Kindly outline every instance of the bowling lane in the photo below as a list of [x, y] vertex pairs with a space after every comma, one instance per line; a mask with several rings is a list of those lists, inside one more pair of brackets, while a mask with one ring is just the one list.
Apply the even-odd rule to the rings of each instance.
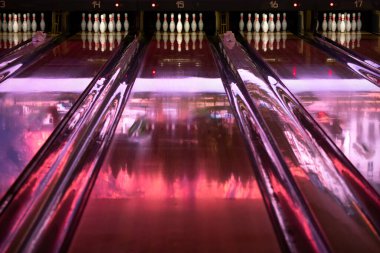
[[366, 58], [368, 63], [377, 68], [380, 69], [380, 36], [378, 35], [365, 32], [338, 33], [333, 33], [323, 33], [323, 36], [327, 37], [345, 47], [353, 51], [358, 53]]
[[225, 252], [276, 252], [280, 251], [250, 164], [246, 150], [221, 81], [208, 44], [201, 35], [182, 36], [163, 34], [162, 39], [160, 34], [150, 42], [139, 74], [121, 118], [107, 154], [71, 245], [70, 252]]
[[[89, 41], [94, 42], [87, 34], [85, 40], [79, 35], [70, 38], [54, 48], [45, 56], [28, 69], [14, 77], [7, 80], [0, 87], [0, 165], [0, 199], [23, 169], [43, 144], [89, 83], [109, 57], [113, 51], [108, 48], [102, 51], [101, 46], [97, 45], [96, 52], [93, 44], [89, 50]], [[111, 44], [108, 40], [107, 47]], [[117, 44], [115, 40], [113, 48]]]
[[11, 50], [18, 45], [23, 42], [32, 38], [33, 34], [31, 33], [8, 33], [0, 32], [0, 55], [1, 55], [7, 51]]
[[[320, 124], [329, 136], [372, 185], [380, 192], [380, 88], [376, 86], [350, 71], [345, 66], [321, 51], [295, 36], [290, 34], [262, 35], [259, 41], [253, 37], [251, 45], [278, 74], [284, 83], [314, 117], [316, 121]], [[264, 42], [270, 44], [265, 46]], [[248, 36], [248, 40], [252, 38]]]

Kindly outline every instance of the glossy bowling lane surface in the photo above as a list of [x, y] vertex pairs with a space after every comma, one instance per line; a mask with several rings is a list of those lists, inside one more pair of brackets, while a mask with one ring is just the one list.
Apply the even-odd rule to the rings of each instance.
[[279, 248], [261, 196], [241, 137], [207, 43], [202, 36], [197, 36], [188, 42], [188, 48], [181, 44], [181, 38], [177, 35], [171, 42], [159, 36], [150, 42], [141, 69], [110, 146], [109, 150], [87, 204], [70, 248], [71, 252], [210, 252], [278, 252]]
[[0, 165], [0, 197], [1, 197], [36, 153], [77, 99], [112, 53], [108, 48], [103, 53], [100, 49], [97, 51], [84, 48], [81, 36], [74, 36], [51, 50], [48, 54], [26, 70], [2, 83], [0, 87]]
[[8, 33], [0, 32], [0, 54], [4, 53], [2, 52], [7, 52], [21, 43], [28, 40], [32, 38], [33, 34], [34, 33]]
[[364, 32], [339, 33], [334, 33], [330, 32], [328, 33], [323, 33], [322, 35], [328, 38], [353, 51], [358, 53], [366, 58], [368, 63], [369, 63], [380, 70], [380, 35], [372, 34]]
[[[343, 65], [319, 50], [295, 36], [288, 33], [285, 40], [281, 37], [280, 48], [263, 50], [263, 40], [259, 42], [257, 51], [270, 66], [277, 72], [284, 83], [314, 117], [317, 122], [321, 125], [328, 135], [358, 169], [367, 180], [380, 192], [380, 105], [379, 101], [380, 95], [380, 88], [353, 73]], [[250, 46], [256, 47], [253, 41]]]

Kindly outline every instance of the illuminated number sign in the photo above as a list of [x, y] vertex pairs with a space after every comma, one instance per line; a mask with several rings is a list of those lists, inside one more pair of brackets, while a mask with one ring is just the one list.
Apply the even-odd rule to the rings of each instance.
[[96, 8], [100, 9], [101, 7], [101, 1], [99, 0], [98, 1], [94, 0], [95, 1], [91, 1], [93, 2], [91, 3], [93, 8], [96, 9]]
[[5, 8], [6, 6], [6, 1], [0, 1], [0, 8]]
[[178, 9], [182, 9], [185, 8], [185, 2], [183, 1], [177, 1], [176, 4]]
[[278, 5], [277, 1], [270, 1], [269, 4], [271, 8], [276, 9], [279, 7], [279, 3]]
[[363, 4], [363, 0], [355, 0], [354, 3], [356, 7], [357, 8], [361, 8]]

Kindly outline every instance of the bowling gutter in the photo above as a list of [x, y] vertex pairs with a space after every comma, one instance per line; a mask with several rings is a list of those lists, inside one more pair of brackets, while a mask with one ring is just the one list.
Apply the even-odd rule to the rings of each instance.
[[[292, 186], [296, 192], [301, 192], [303, 197], [316, 220], [315, 223], [306, 216], [311, 229], [316, 229], [315, 237], [321, 241], [314, 241], [325, 250], [358, 250], [365, 246], [367, 251], [376, 251], [378, 247], [380, 226], [380, 199], [377, 193], [328, 137], [322, 129], [283, 84], [275, 74], [266, 64], [246, 43], [238, 34], [241, 43], [221, 39], [221, 47], [232, 69], [245, 85], [240, 87], [247, 90], [233, 93], [238, 98], [243, 94], [248, 92], [263, 121], [265, 129], [269, 130], [268, 140], [279, 153], [277, 158], [282, 160], [283, 167], [276, 168], [281, 180], [290, 175], [289, 182], [296, 182]], [[361, 235], [361, 242], [350, 233], [345, 233], [347, 225]], [[279, 187], [272, 188], [277, 195], [282, 193]], [[331, 231], [330, 226], [340, 229], [341, 233]], [[334, 218], [336, 212], [340, 214], [339, 219]], [[349, 240], [350, 244], [341, 244], [345, 240]], [[324, 237], [328, 241], [326, 245]]]
[[139, 61], [137, 56], [142, 50], [142, 45], [130, 36], [124, 39], [118, 49], [88, 87], [74, 106], [37, 155], [24, 171], [2, 200], [0, 207], [0, 224], [2, 231], [0, 238], [0, 251], [14, 250], [18, 251], [39, 252], [43, 249], [53, 253], [59, 251], [67, 246], [96, 177], [101, 162], [110, 140], [129, 94], [135, 76], [134, 72]]

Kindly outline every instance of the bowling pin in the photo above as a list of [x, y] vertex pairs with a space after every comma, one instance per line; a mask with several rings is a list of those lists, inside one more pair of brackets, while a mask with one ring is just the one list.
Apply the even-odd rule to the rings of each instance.
[[112, 15], [112, 20], [113, 26], [114, 30], [113, 28], [114, 32], [116, 28], [115, 15], [114, 13], [110, 14]]
[[23, 18], [22, 29], [25, 34], [27, 31], [27, 27], [28, 29], [27, 24], [26, 18], [27, 18], [26, 14], [23, 14]]
[[114, 29], [113, 16], [112, 14], [109, 14], [109, 17], [108, 30], [110, 33], [114, 32]]
[[283, 31], [286, 31], [287, 29], [287, 28], [286, 13], [283, 13], [283, 17], [282, 26]]
[[255, 13], [255, 14], [254, 29], [257, 34], [260, 30], [260, 29], [259, 14]]
[[240, 31], [244, 31], [244, 14], [242, 13], [240, 14], [239, 29]]
[[171, 13], [171, 20], [169, 26], [170, 32], [173, 32], [171, 33], [175, 32], [175, 28], [174, 15], [175, 14]]
[[91, 15], [92, 17], [92, 14], [88, 14], [88, 18], [87, 27], [88, 32], [90, 32], [91, 34], [93, 26]]
[[281, 13], [277, 13], [276, 28], [276, 32], [280, 32], [281, 30], [280, 14]]
[[97, 32], [98, 34], [100, 25], [99, 20], [99, 15], [98, 13], [94, 15], [94, 18], [95, 20], [93, 25], [93, 29], [96, 34]]
[[332, 27], [331, 28], [332, 22], [332, 13], [329, 13], [328, 21], [328, 25], [327, 28], [328, 26], [328, 31], [331, 31]]
[[5, 12], [3, 15], [3, 19], [2, 28], [3, 32], [7, 32], [8, 26]]
[[199, 15], [199, 22], [198, 23], [199, 31], [202, 32], [204, 27], [203, 19], [203, 15], [201, 12]]
[[13, 19], [12, 14], [8, 14], [8, 32], [12, 32], [13, 30]]
[[268, 23], [269, 27], [269, 31], [271, 32], [274, 32], [275, 28], [274, 18], [274, 14], [271, 14], [270, 12], [269, 17], [269, 25]]
[[[357, 31], [359, 31], [360, 32], [362, 28], [361, 14], [360, 11], [357, 15], [358, 20], [357, 21]], [[360, 47], [360, 42], [359, 45], [358, 47]]]
[[331, 31], [334, 32], [336, 31], [337, 25], [335, 20], [336, 14], [334, 14], [336, 13], [332, 14], [332, 20], [331, 27]]
[[268, 31], [268, 27], [269, 29], [267, 19], [267, 14], [263, 14], [263, 16], [262, 14], [263, 20], [261, 24], [261, 28], [264, 33], [267, 33]]
[[37, 30], [37, 24], [36, 20], [35, 13], [32, 13], [32, 19], [31, 28], [33, 32], [36, 32]]
[[124, 29], [127, 33], [129, 29], [129, 28], [128, 13], [125, 13], [124, 25]]
[[82, 13], [82, 14], [81, 29], [83, 33], [86, 29], [87, 25], [86, 24], [85, 17], [85, 13]]
[[44, 13], [41, 13], [41, 17], [40, 26], [41, 31], [45, 31], [46, 25], [44, 15]]
[[341, 20], [339, 30], [342, 34], [343, 33], [345, 32], [345, 20], [344, 22], [345, 18], [344, 14], [341, 15]]
[[346, 31], [349, 32], [351, 31], [351, 27], [350, 14], [347, 14], [346, 18], [346, 22], [345, 27], [346, 25]]
[[253, 27], [252, 23], [251, 18], [251, 13], [248, 13], [247, 29], [248, 32], [250, 32], [252, 31], [252, 25]]
[[161, 29], [161, 28], [160, 13], [157, 13], [156, 26], [156, 30], [158, 33]]
[[187, 34], [188, 33], [190, 29], [189, 14], [187, 13], [186, 12], [185, 17], [184, 30]]
[[27, 24], [28, 30], [27, 28], [28, 32], [30, 32], [32, 28], [31, 29], [31, 24], [30, 13], [27, 13]]
[[118, 12], [117, 17], [116, 28], [117, 32], [120, 32], [122, 28], [122, 26], [120, 18], [120, 14]]
[[176, 27], [178, 33], [181, 33], [183, 28], [183, 25], [181, 19], [181, 14], [178, 14], [177, 19], [178, 17], [178, 19]]
[[23, 30], [22, 29], [22, 25], [21, 14], [20, 13], [17, 15], [18, 19], [18, 23], [19, 31]]
[[[356, 18], [356, 13], [352, 13], [352, 16], [353, 20], [352, 18], [351, 29], [354, 33], [355, 32], [357, 27]], [[354, 43], [353, 44], [354, 46]]]
[[340, 32], [340, 28], [341, 18], [341, 13], [338, 13], [337, 29], [339, 33]]
[[164, 32], [167, 32], [168, 28], [167, 15], [165, 12], [164, 14], [163, 29]]
[[15, 13], [14, 15], [13, 22], [13, 26], [12, 26], [14, 34], [15, 32], [16, 34], [19, 30], [18, 21], [18, 17]]
[[327, 28], [328, 28], [328, 24], [326, 20], [326, 13], [323, 14], [322, 30], [324, 32], [326, 32]]
[[191, 26], [192, 32], [196, 32], [197, 28], [196, 18], [196, 14], [194, 12], [192, 15], [192, 21]]
[[107, 25], [106, 26], [106, 21], [105, 14], [103, 14], [99, 17], [101, 17], [101, 22], [99, 28], [99, 29], [101, 33], [105, 33]]

